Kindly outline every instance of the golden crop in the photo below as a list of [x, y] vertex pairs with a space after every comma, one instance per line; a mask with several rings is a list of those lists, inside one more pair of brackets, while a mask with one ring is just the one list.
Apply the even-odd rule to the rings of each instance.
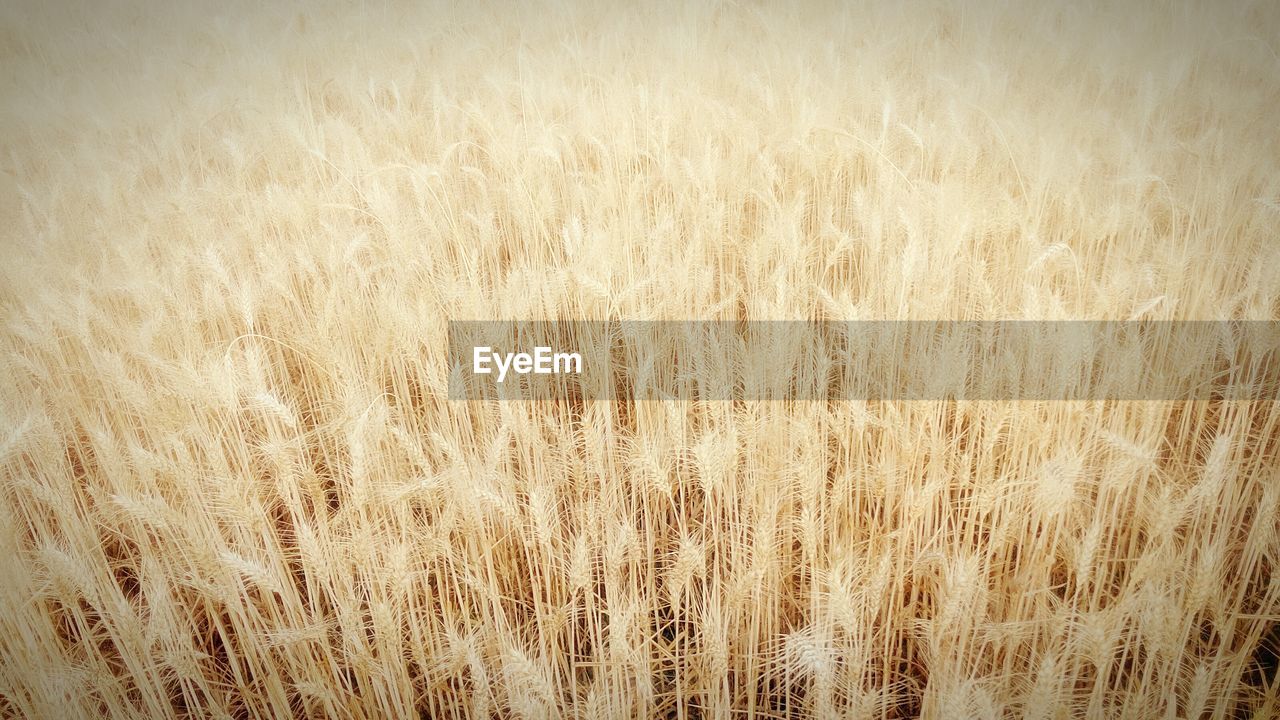
[[289, 3], [17, 2], [0, 6], [0, 717], [654, 718], [1273, 717], [1280, 715], [1280, 410], [1274, 402], [465, 402], [446, 399], [447, 319], [1130, 319], [1280, 319], [1280, 6], [1268, 0], [1079, 2], [787, 2]]

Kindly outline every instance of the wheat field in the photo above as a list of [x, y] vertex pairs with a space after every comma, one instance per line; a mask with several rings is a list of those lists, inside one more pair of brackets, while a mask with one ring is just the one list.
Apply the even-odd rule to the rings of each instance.
[[16, 0], [0, 8], [0, 717], [207, 718], [1216, 718], [1280, 718], [1280, 411], [1274, 401], [494, 402], [448, 400], [444, 340], [448, 319], [1280, 319], [1280, 5], [1269, 1], [623, 3], [155, 3]]

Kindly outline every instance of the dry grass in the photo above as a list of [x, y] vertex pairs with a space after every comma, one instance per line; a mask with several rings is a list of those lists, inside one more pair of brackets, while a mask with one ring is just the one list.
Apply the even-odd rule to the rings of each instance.
[[1280, 412], [1274, 402], [464, 404], [443, 398], [446, 318], [1280, 318], [1280, 5], [1267, 1], [1082, 3], [668, 4], [629, 9], [576, 0], [528, 7], [252, 4], [67, 3], [9, 2], [0, 11], [0, 311], [0, 368], [0, 715], [39, 717], [875, 717], [1276, 717], [1280, 610]]

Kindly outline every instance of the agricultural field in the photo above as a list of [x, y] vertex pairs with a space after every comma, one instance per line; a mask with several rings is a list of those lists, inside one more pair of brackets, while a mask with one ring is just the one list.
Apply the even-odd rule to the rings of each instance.
[[490, 402], [449, 398], [446, 332], [449, 320], [1280, 320], [1280, 4], [1266, 0], [779, 2], [221, 2], [13, 0], [0, 8], [0, 718], [65, 718], [1217, 718], [1280, 718], [1280, 405], [1271, 399]]

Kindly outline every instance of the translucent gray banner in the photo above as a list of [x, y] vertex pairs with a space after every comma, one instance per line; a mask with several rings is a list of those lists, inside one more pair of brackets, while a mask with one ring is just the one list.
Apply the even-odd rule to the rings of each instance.
[[1280, 321], [770, 321], [450, 321], [449, 326], [449, 398], [457, 400], [924, 400], [955, 399], [983, 400], [1275, 400], [1280, 393]]

